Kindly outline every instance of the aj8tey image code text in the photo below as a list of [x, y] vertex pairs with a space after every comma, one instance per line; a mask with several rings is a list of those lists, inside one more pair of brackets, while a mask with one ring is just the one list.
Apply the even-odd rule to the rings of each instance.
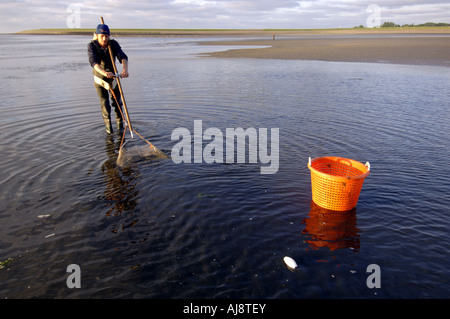
[[218, 314], [224, 314], [236, 316], [238, 315], [263, 314], [266, 306], [266, 304], [252, 303], [236, 303], [230, 304], [226, 306], [208, 305], [196, 305], [192, 303], [183, 307], [183, 314], [199, 314], [208, 315], [212, 317]]

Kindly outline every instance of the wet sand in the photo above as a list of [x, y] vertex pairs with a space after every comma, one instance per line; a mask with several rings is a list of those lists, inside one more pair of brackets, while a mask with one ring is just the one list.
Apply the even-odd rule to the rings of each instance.
[[374, 62], [404, 64], [433, 65], [450, 67], [450, 36], [429, 36], [415, 35], [408, 37], [391, 36], [361, 37], [333, 37], [309, 39], [305, 38], [295, 39], [280, 39], [229, 41], [210, 42], [205, 44], [222, 45], [246, 45], [271, 46], [266, 48], [244, 49], [231, 50], [220, 52], [208, 53], [207, 56], [225, 58], [251, 58], [274, 59], [335, 61], [346, 62]]

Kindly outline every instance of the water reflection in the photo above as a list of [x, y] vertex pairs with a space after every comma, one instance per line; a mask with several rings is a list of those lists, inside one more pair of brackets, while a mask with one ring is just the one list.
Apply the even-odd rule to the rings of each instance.
[[138, 179], [136, 177], [139, 173], [132, 167], [125, 169], [120, 169], [116, 164], [120, 142], [120, 136], [115, 139], [113, 135], [108, 135], [105, 139], [105, 150], [108, 158], [102, 166], [102, 172], [104, 175], [105, 188], [103, 197], [110, 207], [105, 216], [116, 216], [125, 211], [131, 211], [136, 207], [138, 195], [139, 193], [136, 187]]
[[314, 249], [318, 249], [320, 247], [327, 247], [331, 250], [335, 250], [345, 248], [350, 248], [359, 251], [360, 247], [359, 232], [361, 231], [357, 228], [356, 207], [352, 210], [344, 212], [331, 211], [320, 207], [311, 200], [311, 210], [307, 217], [303, 220], [305, 227], [302, 233], [307, 235], [309, 239], [305, 241]]

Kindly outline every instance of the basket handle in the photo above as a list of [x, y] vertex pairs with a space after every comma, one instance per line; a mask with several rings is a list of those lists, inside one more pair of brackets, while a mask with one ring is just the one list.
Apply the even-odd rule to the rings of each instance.
[[367, 161], [365, 164], [366, 168], [367, 166], [368, 171], [370, 171], [370, 163]]

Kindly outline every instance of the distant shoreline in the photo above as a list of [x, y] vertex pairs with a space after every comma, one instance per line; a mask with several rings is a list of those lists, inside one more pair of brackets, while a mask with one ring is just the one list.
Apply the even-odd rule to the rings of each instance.
[[[307, 35], [348, 35], [353, 34], [357, 35], [372, 34], [450, 34], [450, 27], [395, 27], [391, 28], [348, 28], [326, 29], [111, 29], [111, 37], [165, 37], [220, 36], [274, 36], [284, 36]], [[65, 29], [47, 29], [25, 30], [14, 34], [39, 35], [82, 35], [91, 36], [95, 31], [95, 29]]]

